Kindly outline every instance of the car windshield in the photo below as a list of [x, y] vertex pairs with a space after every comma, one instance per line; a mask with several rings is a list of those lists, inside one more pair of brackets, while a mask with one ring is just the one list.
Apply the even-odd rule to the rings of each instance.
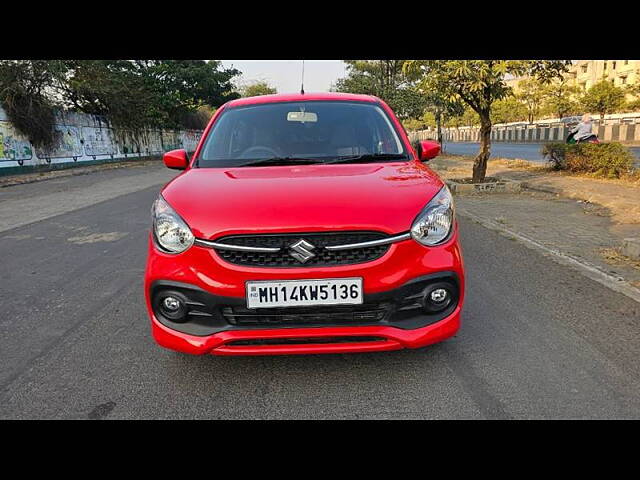
[[230, 108], [222, 113], [209, 133], [197, 160], [198, 167], [221, 167], [266, 164], [308, 163], [371, 161], [388, 161], [408, 158], [403, 145], [387, 114], [377, 104], [361, 102], [304, 101], [271, 103]]

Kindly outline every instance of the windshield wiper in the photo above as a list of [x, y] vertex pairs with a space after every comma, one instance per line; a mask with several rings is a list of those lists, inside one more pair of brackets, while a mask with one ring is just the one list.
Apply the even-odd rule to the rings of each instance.
[[375, 154], [366, 154], [345, 156], [341, 156], [329, 161], [323, 163], [329, 164], [338, 163], [346, 163], [367, 162], [381, 160], [407, 160], [408, 158], [406, 154], [377, 153]]
[[307, 164], [314, 164], [321, 163], [321, 160], [312, 158], [290, 157], [270, 157], [272, 158], [254, 159], [241, 164], [234, 166], [237, 167], [249, 166], [266, 165], [284, 165]]

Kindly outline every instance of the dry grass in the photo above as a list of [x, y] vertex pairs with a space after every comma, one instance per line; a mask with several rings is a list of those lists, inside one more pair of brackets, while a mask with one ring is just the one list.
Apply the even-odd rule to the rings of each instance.
[[606, 262], [612, 265], [617, 266], [630, 266], [636, 269], [640, 270], [640, 262], [630, 258], [622, 254], [620, 248], [604, 248], [600, 250], [600, 253]]
[[[502, 169], [527, 171], [529, 173], [547, 173], [560, 176], [566, 176], [583, 178], [628, 186], [640, 187], [640, 169], [634, 169], [618, 178], [604, 178], [595, 174], [581, 173], [575, 173], [564, 171], [554, 171], [547, 163], [534, 162], [521, 159], [491, 158], [488, 162], [488, 168], [493, 170]], [[456, 170], [460, 172], [471, 169], [474, 157], [470, 156], [456, 155], [442, 155], [432, 162], [436, 168], [446, 169], [450, 171]], [[463, 163], [464, 167], [452, 168], [448, 165], [452, 164], [446, 160]]]
[[520, 159], [513, 159], [495, 158], [497, 159], [492, 159], [487, 163], [491, 167], [503, 167], [509, 169], [530, 170], [539, 171], [543, 171], [548, 168], [542, 164], [534, 162], [524, 160]]
[[549, 170], [549, 173], [560, 176], [574, 177], [587, 179], [627, 186], [640, 187], [640, 170], [636, 169], [624, 174], [619, 178], [607, 178], [594, 173], [586, 173], [562, 171], [557, 171]]

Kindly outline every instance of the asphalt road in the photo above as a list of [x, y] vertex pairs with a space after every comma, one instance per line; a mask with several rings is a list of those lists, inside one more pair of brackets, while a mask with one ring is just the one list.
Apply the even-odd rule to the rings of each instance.
[[[462, 329], [457, 337], [426, 350], [368, 354], [265, 357], [194, 357], [162, 349], [151, 338], [143, 298], [142, 282], [150, 207], [161, 185], [145, 185], [173, 175], [157, 166], [141, 169], [126, 169], [0, 189], [0, 215], [20, 200], [24, 208], [14, 212], [16, 225], [31, 217], [38, 220], [0, 232], [0, 286], [3, 314], [0, 320], [0, 418], [208, 418], [348, 418], [640, 418], [640, 305], [525, 247], [465, 219], [461, 219], [462, 240], [468, 275], [468, 289]], [[45, 195], [49, 202], [72, 194], [85, 199], [80, 209], [63, 202], [63, 211], [43, 219], [33, 213]], [[140, 189], [111, 197], [98, 194], [99, 203], [87, 204], [94, 192], [121, 191], [135, 179]]]
[[[520, 159], [538, 162], [544, 162], [546, 161], [540, 153], [541, 148], [543, 144], [539, 143], [516, 143], [492, 142], [491, 147], [491, 156], [495, 158], [507, 158]], [[465, 142], [446, 142], [444, 146], [445, 152], [449, 154], [462, 155], [476, 155], [479, 149], [479, 143]], [[640, 166], [640, 147], [629, 147], [636, 157], [636, 166]]]

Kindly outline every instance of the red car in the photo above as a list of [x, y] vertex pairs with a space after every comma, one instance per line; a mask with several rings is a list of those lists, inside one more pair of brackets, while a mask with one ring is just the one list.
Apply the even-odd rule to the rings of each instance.
[[421, 347], [449, 338], [459, 330], [464, 291], [464, 271], [451, 193], [441, 179], [423, 163], [439, 154], [439, 144], [423, 140], [413, 149], [404, 130], [390, 108], [378, 98], [362, 95], [327, 93], [259, 96], [232, 101], [218, 109], [208, 125], [191, 160], [183, 149], [164, 154], [166, 166], [184, 171], [163, 188], [152, 209], [153, 221], [145, 279], [146, 301], [155, 340], [164, 347], [193, 354], [240, 355], [365, 352]]

